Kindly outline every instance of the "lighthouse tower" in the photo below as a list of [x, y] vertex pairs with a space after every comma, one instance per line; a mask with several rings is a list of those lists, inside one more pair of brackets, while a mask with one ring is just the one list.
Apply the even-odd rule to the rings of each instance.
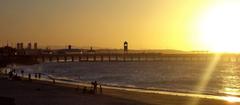
[[128, 42], [126, 40], [124, 43], [124, 53], [127, 53], [128, 51]]

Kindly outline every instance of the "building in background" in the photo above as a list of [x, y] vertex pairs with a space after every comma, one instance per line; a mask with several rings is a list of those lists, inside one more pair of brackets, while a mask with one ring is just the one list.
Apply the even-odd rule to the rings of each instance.
[[27, 49], [30, 50], [32, 49], [32, 44], [30, 43], [28, 43], [28, 45]]
[[37, 50], [38, 49], [38, 45], [35, 41], [34, 46], [34, 50]]
[[128, 51], [128, 42], [126, 40], [124, 43], [124, 53], [127, 53]]

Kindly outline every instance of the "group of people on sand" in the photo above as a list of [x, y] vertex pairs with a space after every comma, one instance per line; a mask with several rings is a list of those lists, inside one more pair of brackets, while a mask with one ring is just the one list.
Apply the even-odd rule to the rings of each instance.
[[11, 69], [13, 70], [10, 70], [8, 74], [8, 78], [11, 80], [19, 80], [20, 78], [17, 73], [15, 69]]
[[[97, 86], [99, 85], [99, 89], [99, 93], [102, 94], [102, 85], [100, 84], [97, 83], [99, 82], [95, 81], [93, 82], [91, 82], [92, 88], [90, 92], [94, 94], [97, 94], [98, 93], [97, 89], [98, 90]], [[83, 90], [84, 94], [87, 90], [86, 87], [84, 87]]]
[[[88, 92], [95, 94], [97, 94], [98, 92], [98, 84], [99, 86], [99, 92], [101, 95], [102, 93], [102, 85], [97, 82], [98, 81], [95, 81], [91, 82], [91, 84], [92, 86], [90, 91]], [[11, 69], [13, 70], [10, 70], [10, 72], [8, 72], [9, 79], [14, 80], [16, 80], [18, 77], [20, 80], [20, 75], [19, 77], [15, 69]], [[34, 73], [35, 79], [40, 79], [41, 77], [41, 73]], [[32, 80], [32, 75], [30, 72], [28, 75], [28, 80]], [[87, 92], [87, 87], [83, 87], [83, 91], [84, 93]], [[24, 72], [22, 69], [20, 72], [22, 77], [24, 77]], [[55, 79], [54, 78], [50, 78], [53, 79], [53, 83], [55, 84]]]
[[[41, 73], [36, 73], [34, 74], [35, 78], [36, 79], [41, 79]], [[31, 74], [29, 72], [28, 77], [28, 79], [31, 80]]]
[[[11, 81], [12, 80], [20, 79], [20, 77], [17, 73], [15, 69], [10, 70], [8, 73], [6, 71], [5, 73], [9, 74], [8, 75], [8, 77]], [[40, 79], [41, 77], [41, 73], [35, 73], [34, 76], [35, 74], [35, 79], [38, 79], [36, 78]], [[22, 70], [19, 72], [21, 73], [21, 77], [24, 78], [24, 71]], [[31, 80], [32, 79], [31, 76], [33, 74], [29, 73], [28, 75], [28, 79]]]

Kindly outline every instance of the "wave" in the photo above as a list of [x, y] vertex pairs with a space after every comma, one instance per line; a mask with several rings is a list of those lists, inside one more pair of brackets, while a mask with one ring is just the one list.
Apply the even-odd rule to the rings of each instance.
[[[132, 85], [126, 86], [121, 86], [117, 84], [101, 84], [103, 89], [108, 89], [121, 90], [133, 92], [147, 93], [154, 94], [169, 95], [176, 96], [193, 97], [199, 98], [212, 99], [228, 101], [227, 98], [229, 98], [229, 95], [223, 94], [214, 94], [203, 94], [187, 92], [172, 91], [164, 89], [155, 88], [155, 87], [144, 88], [140, 88]], [[58, 80], [55, 82], [62, 83], [72, 85], [78, 85], [91, 87], [91, 83], [90, 82], [82, 81], [78, 81], [70, 79], [66, 79], [66, 77], [59, 77], [54, 79]], [[50, 81], [49, 78], [45, 78], [41, 80], [45, 80]], [[240, 100], [240, 98], [236, 96], [235, 99]]]
[[[123, 88], [130, 89], [139, 89], [142, 91], [153, 91], [153, 93], [162, 92], [168, 92], [190, 94], [200, 94], [218, 96], [225, 96], [230, 95], [224, 93], [221, 89], [226, 85], [222, 81], [234, 84], [229, 86], [236, 86], [232, 88], [237, 88], [238, 84], [240, 86], [238, 82], [240, 79], [236, 78], [229, 79], [225, 77], [235, 76], [236, 77], [240, 77], [239, 65], [229, 64], [222, 64], [217, 67], [212, 78], [209, 82], [209, 84], [204, 91], [199, 92], [194, 90], [195, 85], [202, 77], [202, 75], [206, 66], [205, 64], [197, 64], [199, 63], [191, 64], [166, 63], [162, 62], [133, 62], [129, 63], [123, 62], [113, 62], [109, 63], [103, 62], [83, 62], [79, 63], [73, 62], [75, 63], [47, 63], [30, 66], [18, 66], [16, 69], [23, 70], [27, 73], [37, 73], [35, 72], [43, 73], [45, 78], [54, 79], [65, 82], [78, 83], [88, 84], [95, 80], [99, 81], [103, 85], [107, 87]], [[229, 71], [229, 67], [234, 67], [230, 70], [235, 70], [230, 72]]]

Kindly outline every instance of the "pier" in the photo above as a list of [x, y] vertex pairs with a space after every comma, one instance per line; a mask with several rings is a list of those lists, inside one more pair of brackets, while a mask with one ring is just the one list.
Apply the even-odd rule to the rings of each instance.
[[27, 48], [23, 48], [23, 43], [17, 43], [17, 47], [15, 48], [14, 48], [7, 46], [0, 48], [0, 62], [14, 62], [12, 63], [21, 62], [35, 63], [54, 62], [209, 62], [213, 60], [217, 56], [219, 57], [218, 61], [221, 62], [240, 62], [240, 54], [226, 54], [228, 53], [219, 54], [204, 52], [199, 52], [177, 53], [171, 54], [173, 53], [164, 53], [156, 52], [158, 53], [139, 51], [129, 51], [128, 46], [128, 42], [125, 41], [123, 45], [123, 49], [117, 50], [107, 51], [109, 50], [100, 50], [102, 49], [94, 50], [91, 46], [90, 49], [73, 49], [71, 45], [69, 45], [67, 49], [60, 49], [56, 50], [46, 49], [40, 49], [37, 47], [37, 43], [34, 43], [34, 47], [32, 50], [32, 45], [33, 44], [29, 43]]
[[[152, 53], [96, 53], [94, 54], [50, 54], [30, 55], [22, 55], [16, 56], [14, 57], [21, 58], [30, 58], [40, 63], [49, 62], [208, 62], [212, 60], [213, 60], [216, 55], [214, 54], [172, 54]], [[221, 54], [219, 58], [219, 62], [240, 62], [240, 54]]]

